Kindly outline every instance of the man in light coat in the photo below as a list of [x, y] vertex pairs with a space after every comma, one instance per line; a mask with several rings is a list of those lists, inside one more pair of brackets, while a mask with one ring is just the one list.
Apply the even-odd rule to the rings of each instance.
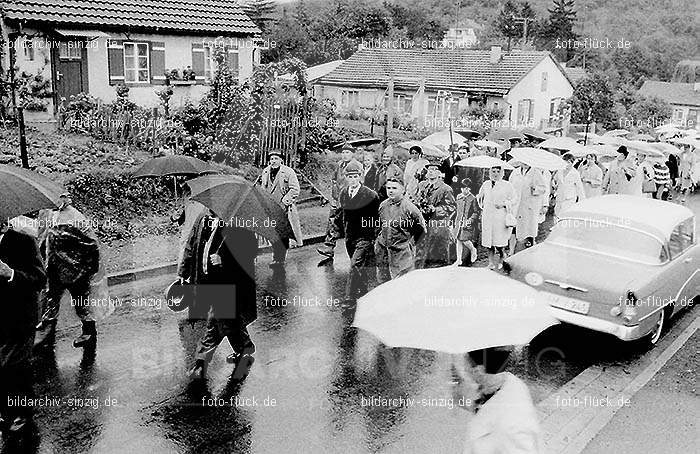
[[[261, 186], [270, 193], [275, 200], [286, 210], [288, 218], [294, 233], [297, 246], [303, 246], [303, 241], [298, 211], [295, 203], [300, 193], [300, 187], [297, 175], [293, 169], [283, 164], [283, 154], [279, 151], [273, 151], [269, 153], [269, 164], [263, 171], [261, 178]], [[286, 260], [286, 254], [289, 247], [289, 239], [285, 239], [273, 243], [273, 261], [270, 265], [271, 268], [283, 266]]]
[[416, 251], [415, 244], [426, 231], [425, 222], [419, 210], [405, 194], [402, 181], [397, 178], [390, 178], [386, 183], [388, 198], [381, 203], [379, 209], [379, 224], [377, 230], [377, 237], [374, 248], [377, 265], [377, 278], [379, 284], [395, 278], [414, 269]]
[[546, 192], [545, 180], [540, 170], [523, 164], [522, 169], [524, 173], [519, 186], [520, 190], [519, 202], [517, 211], [516, 240], [524, 242], [524, 247], [527, 248], [533, 245], [538, 233], [539, 220], [544, 202], [544, 196]]

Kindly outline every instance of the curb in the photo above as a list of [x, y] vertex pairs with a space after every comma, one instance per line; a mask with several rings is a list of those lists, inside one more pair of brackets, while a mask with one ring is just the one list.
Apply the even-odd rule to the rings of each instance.
[[[170, 274], [175, 274], [177, 271], [177, 262], [169, 262], [162, 265], [151, 266], [115, 272], [107, 275], [108, 286], [114, 286]], [[310, 237], [304, 239], [304, 246], [321, 243], [325, 240], [325, 232], [324, 234]], [[270, 245], [259, 249], [259, 253], [271, 253], [272, 249]]]

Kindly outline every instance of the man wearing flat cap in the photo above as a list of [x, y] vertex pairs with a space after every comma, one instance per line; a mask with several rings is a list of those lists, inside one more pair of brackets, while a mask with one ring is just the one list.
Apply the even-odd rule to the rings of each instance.
[[346, 243], [346, 249], [350, 258], [351, 264], [350, 274], [346, 286], [344, 304], [348, 305], [367, 292], [368, 283], [374, 268], [374, 250], [375, 230], [378, 220], [379, 199], [376, 192], [361, 184], [362, 172], [362, 166], [354, 159], [343, 168], [348, 185], [339, 193], [339, 202], [342, 209], [343, 227]]
[[317, 248], [317, 252], [325, 258], [318, 264], [321, 265], [332, 261], [334, 257], [334, 252], [337, 240], [342, 237], [342, 209], [338, 202], [339, 195], [347, 186], [344, 170], [349, 163], [354, 160], [354, 148], [349, 145], [344, 145], [341, 151], [341, 159], [337, 164], [334, 173], [332, 183], [330, 209], [325, 240], [323, 245]]
[[457, 208], [452, 188], [442, 181], [439, 161], [431, 160], [427, 166], [427, 179], [419, 184], [417, 198], [419, 208], [426, 222], [427, 231], [418, 244], [416, 267], [420, 268], [446, 266], [449, 259], [448, 255], [450, 240], [450, 219]]
[[388, 198], [381, 203], [379, 209], [379, 224], [377, 228], [377, 238], [375, 244], [375, 253], [377, 264], [377, 279], [380, 284], [415, 269], [416, 244], [426, 231], [425, 222], [419, 210], [405, 193], [402, 181], [397, 178], [389, 178], [386, 183]]
[[[303, 241], [299, 216], [296, 205], [296, 201], [300, 193], [300, 187], [297, 175], [293, 169], [283, 164], [283, 155], [281, 151], [276, 150], [269, 153], [269, 164], [263, 171], [261, 178], [261, 186], [270, 193], [273, 197], [285, 210], [294, 233], [297, 246], [303, 246]], [[279, 242], [273, 242], [273, 261], [270, 265], [271, 268], [284, 265], [286, 258], [286, 254], [290, 243], [289, 239], [284, 239]]]
[[378, 167], [377, 172], [376, 186], [373, 188], [378, 195], [380, 200], [380, 202], [387, 199], [386, 183], [389, 178], [394, 179], [400, 179], [403, 183], [403, 175], [404, 173], [399, 166], [394, 163], [394, 156], [391, 148], [387, 148], [382, 155], [382, 161]]

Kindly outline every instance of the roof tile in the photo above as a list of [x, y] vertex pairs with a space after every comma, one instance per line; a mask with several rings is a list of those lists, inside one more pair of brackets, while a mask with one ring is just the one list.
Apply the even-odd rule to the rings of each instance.
[[245, 13], [237, 6], [226, 0], [0, 0], [0, 6], [4, 9], [7, 19], [21, 19], [35, 21], [44, 21], [65, 24], [86, 25], [125, 26], [136, 28], [150, 28], [218, 34], [253, 34], [261, 32]]
[[675, 104], [695, 106], [700, 106], [700, 90], [694, 90], [694, 84], [690, 83], [662, 82], [660, 81], [645, 81], [638, 93], [647, 96], [655, 96], [665, 100], [671, 104]]

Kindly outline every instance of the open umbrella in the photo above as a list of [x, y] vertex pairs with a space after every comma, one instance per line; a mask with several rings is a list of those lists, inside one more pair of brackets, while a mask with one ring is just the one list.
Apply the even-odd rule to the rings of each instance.
[[469, 129], [463, 128], [453, 128], [453, 133], [457, 133], [458, 134], [466, 139], [475, 139], [481, 136], [481, 135], [482, 134], [477, 131]]
[[517, 130], [504, 128], [502, 129], [497, 129], [490, 132], [485, 138], [494, 141], [503, 140], [523, 140], [526, 136]]
[[554, 136], [547, 134], [543, 132], [534, 130], [534, 129], [529, 128], [525, 128], [521, 130], [522, 134], [531, 139], [542, 141], [548, 140], [554, 137]]
[[187, 182], [192, 192], [191, 198], [207, 207], [223, 222], [228, 226], [243, 228], [259, 234], [272, 242], [277, 242], [283, 239], [295, 238], [286, 212], [278, 202], [264, 189], [239, 176], [225, 175], [206, 175]]
[[489, 169], [493, 167], [500, 166], [505, 169], [512, 170], [513, 166], [502, 160], [486, 155], [480, 155], [466, 158], [455, 163], [456, 166], [465, 167], [472, 167], [476, 168]]
[[139, 168], [134, 171], [133, 175], [135, 178], [154, 177], [189, 175], [191, 176], [217, 172], [211, 165], [204, 161], [193, 157], [182, 155], [168, 155], [161, 157], [155, 158], [145, 162]]
[[30, 170], [8, 165], [0, 165], [0, 219], [5, 220], [46, 208], [56, 208], [61, 193], [66, 192], [63, 188], [44, 176]]
[[460, 144], [466, 140], [475, 137], [471, 134], [473, 133], [479, 134], [474, 131], [468, 130], [453, 130], [451, 135], [449, 129], [445, 129], [431, 134], [422, 139], [422, 142], [448, 150], [451, 143]]
[[482, 268], [445, 267], [441, 268], [417, 270], [378, 286], [359, 300], [353, 325], [373, 334], [387, 346], [424, 349], [456, 354], [493, 347], [528, 344], [538, 333], [559, 322], [551, 315], [549, 308], [537, 291], [527, 285], [498, 273]]
[[449, 154], [445, 151], [429, 143], [422, 141], [409, 140], [409, 141], [402, 142], [396, 145], [407, 150], [414, 146], [419, 146], [421, 149], [424, 156], [437, 157], [442, 158], [446, 158]]
[[603, 134], [606, 136], [624, 136], [630, 133], [631, 132], [625, 129], [616, 129], [614, 130], [608, 131]]
[[655, 140], [656, 139], [652, 136], [648, 134], [640, 133], [641, 134], [637, 134], [629, 135], [627, 138], [631, 140], [636, 140], [650, 142]]
[[662, 152], [652, 146], [647, 142], [635, 140], [627, 140], [625, 144], [629, 150], [634, 152], [641, 153], [651, 156], [663, 157], [664, 155]]
[[603, 144], [599, 144], [595, 145], [591, 145], [586, 147], [596, 154], [599, 158], [602, 157], [617, 157], [618, 155], [616, 146]]
[[555, 171], [560, 170], [566, 167], [566, 162], [560, 157], [543, 149], [526, 147], [519, 148], [514, 148], [509, 151], [509, 153], [514, 160], [524, 163], [532, 167], [538, 168], [551, 171]]
[[658, 150], [663, 152], [667, 155], [672, 154], [677, 155], [677, 156], [682, 154], [682, 151], [673, 145], [669, 143], [663, 142], [654, 142], [649, 145]]
[[356, 148], [364, 147], [378, 144], [382, 142], [382, 139], [373, 137], [369, 138], [365, 138], [352, 140], [338, 143], [332, 147], [333, 151], [339, 149], [346, 145], [351, 147]]
[[479, 147], [494, 148], [499, 149], [504, 147], [504, 146], [496, 142], [490, 140], [482, 139], [481, 140], [477, 140], [473, 142], [474, 145]]
[[553, 149], [569, 151], [583, 146], [574, 139], [569, 137], [555, 137], [544, 141], [537, 145], [538, 148], [549, 148]]

